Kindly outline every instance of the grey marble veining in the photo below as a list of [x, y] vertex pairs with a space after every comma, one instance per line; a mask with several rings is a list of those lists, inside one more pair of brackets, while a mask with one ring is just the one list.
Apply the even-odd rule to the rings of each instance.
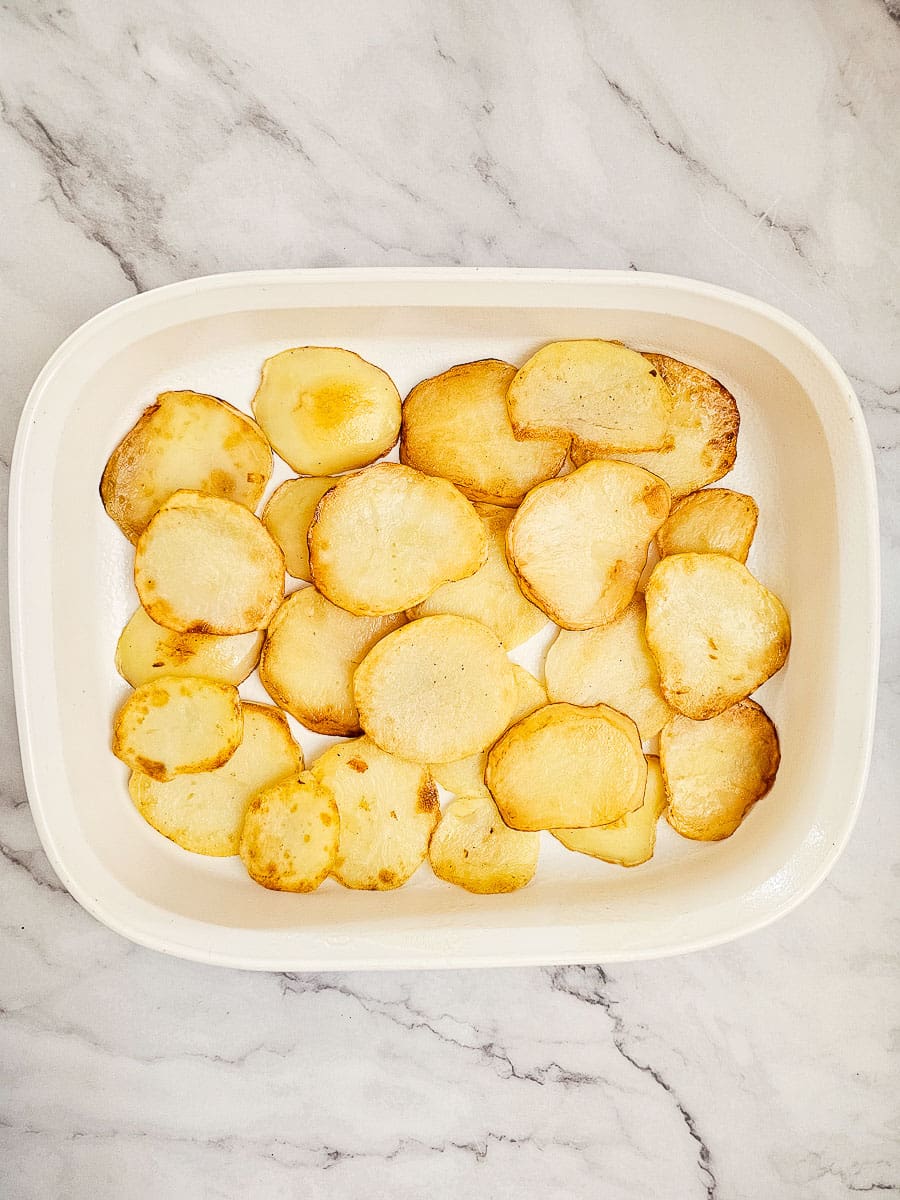
[[900, 617], [897, 570], [900, 529], [900, 348], [897, 299], [900, 262], [900, 14], [894, 0], [738, 3], [560, 2], [263, 4], [14, 0], [0, 7], [0, 305], [5, 349], [0, 391], [0, 471], [7, 475], [17, 418], [31, 381], [53, 348], [84, 319], [130, 293], [200, 273], [271, 266], [421, 264], [599, 266], [666, 271], [717, 281], [774, 302], [815, 330], [856, 380], [877, 453], [886, 586], [878, 735], [868, 797], [850, 846], [825, 885], [789, 919], [738, 943], [686, 958], [620, 967], [342, 976], [249, 975], [178, 962], [131, 946], [90, 919], [62, 889], [40, 850], [21, 783], [7, 653], [0, 678], [0, 1194], [14, 1198], [295, 1197], [452, 1195], [748, 1200], [900, 1193], [897, 749], [900, 724]]

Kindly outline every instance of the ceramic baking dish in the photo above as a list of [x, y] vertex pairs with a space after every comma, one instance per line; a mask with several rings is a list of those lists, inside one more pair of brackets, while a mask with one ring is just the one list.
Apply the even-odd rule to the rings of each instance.
[[[196, 279], [126, 300], [87, 322], [55, 353], [37, 379], [21, 418], [11, 477], [10, 558], [12, 650], [21, 751], [32, 812], [46, 853], [66, 888], [95, 917], [135, 942], [186, 958], [247, 968], [278, 970], [419, 967], [612, 961], [664, 955], [727, 941], [785, 915], [821, 882], [847, 842], [860, 802], [870, 753], [876, 681], [879, 601], [876, 495], [872, 457], [859, 404], [846, 377], [825, 349], [799, 324], [763, 303], [704, 283], [662, 276], [596, 271], [339, 269], [261, 272]], [[611, 337], [695, 363], [722, 380], [738, 399], [742, 420], [737, 466], [726, 482], [757, 497], [762, 516], [748, 566], [784, 599], [793, 619], [793, 643], [788, 665], [759, 694], [779, 729], [783, 758], [775, 787], [730, 840], [713, 845], [680, 840], [662, 821], [656, 858], [640, 868], [625, 871], [564, 850], [547, 834], [535, 882], [511, 896], [477, 897], [436, 881], [425, 865], [403, 889], [379, 894], [344, 890], [330, 881], [309, 897], [271, 893], [251, 883], [237, 859], [212, 860], [183, 852], [144, 823], [128, 800], [125, 769], [109, 752], [110, 716], [128, 691], [112, 666], [117, 635], [136, 603], [130, 575], [132, 551], [102, 509], [97, 485], [109, 451], [159, 390], [192, 387], [248, 408], [263, 357], [290, 345], [316, 343], [347, 346], [388, 370], [403, 395], [415, 381], [457, 363], [491, 355], [518, 363], [547, 339]], [[325, 739], [302, 733], [308, 760]], [[527, 646], [519, 660], [537, 668], [540, 652]], [[253, 680], [241, 691], [263, 698]]]

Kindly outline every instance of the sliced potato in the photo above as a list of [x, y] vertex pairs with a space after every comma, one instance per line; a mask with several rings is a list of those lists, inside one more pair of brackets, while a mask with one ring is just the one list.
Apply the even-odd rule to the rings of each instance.
[[340, 813], [340, 842], [331, 874], [347, 888], [371, 890], [391, 890], [404, 884], [424, 860], [440, 811], [436, 788], [428, 768], [388, 754], [368, 738], [363, 738], [333, 746], [317, 759], [312, 769], [314, 776], [333, 793]]
[[526, 830], [586, 827], [606, 824], [641, 806], [643, 801], [647, 767], [636, 725], [629, 718], [605, 705], [583, 708], [568, 704], [549, 704], [512, 726], [489, 750], [486, 783], [507, 825]]
[[282, 600], [284, 592], [284, 561], [280, 550], [257, 517], [237, 503], [191, 491], [178, 491], [161, 506], [137, 541], [134, 570], [135, 585], [142, 605], [154, 621], [174, 631], [234, 635], [265, 628]]
[[286, 570], [293, 577], [307, 582], [311, 581], [308, 548], [308, 531], [319, 500], [338, 480], [331, 477], [305, 477], [287, 480], [279, 486], [269, 499], [261, 515], [262, 522], [281, 549], [285, 559]]
[[180, 774], [211, 770], [222, 765], [231, 757], [242, 739], [243, 725], [240, 697], [234, 686], [203, 678], [162, 676], [136, 688], [114, 718], [112, 748], [115, 755], [132, 768], [160, 781], [167, 781]]
[[115, 661], [117, 671], [135, 688], [161, 675], [189, 675], [237, 685], [247, 678], [257, 665], [265, 636], [260, 630], [233, 636], [220, 636], [198, 633], [179, 633], [156, 623], [142, 607], [138, 607], [122, 631], [116, 648]]
[[299, 474], [319, 476], [351, 470], [375, 461], [389, 450], [397, 440], [401, 421], [401, 399], [394, 384], [384, 371], [346, 349], [308, 346], [285, 350], [267, 359], [263, 365], [260, 384], [252, 402], [253, 412], [277, 453]]
[[354, 690], [361, 727], [373, 740], [390, 752], [419, 763], [450, 762], [484, 750], [506, 729], [517, 699], [516, 675], [496, 635], [479, 622], [450, 614], [422, 618], [388, 635], [374, 646], [355, 673]]
[[653, 450], [665, 444], [669, 428], [672, 397], [657, 367], [638, 353], [616, 342], [585, 339], [550, 343], [533, 355], [511, 380], [507, 396], [509, 416], [517, 437], [528, 439], [571, 434], [597, 454]]
[[745, 563], [755, 533], [758, 517], [758, 507], [753, 497], [726, 489], [711, 488], [693, 493], [675, 503], [668, 517], [657, 533], [657, 544], [661, 556], [683, 553], [724, 553], [740, 562]]
[[646, 640], [645, 628], [646, 610], [643, 596], [637, 592], [627, 609], [614, 621], [605, 626], [583, 631], [561, 630], [548, 650], [545, 662], [545, 677], [550, 700], [589, 706], [604, 703], [634, 719], [642, 739], [651, 739], [674, 714], [662, 695], [657, 666]]
[[270, 445], [254, 420], [213, 396], [187, 391], [174, 391], [161, 393], [154, 404], [148, 407], [110, 456], [101, 479], [100, 492], [105, 509], [130, 541], [136, 541], [158, 508], [176, 491], [190, 489], [235, 501], [254, 511], [272, 473], [273, 460]]
[[460, 365], [415, 386], [404, 403], [399, 459], [425, 473], [449, 479], [471, 499], [515, 507], [533, 485], [556, 475], [564, 462], [570, 439], [568, 435], [522, 441], [515, 437], [507, 411], [506, 393], [518, 370], [506, 362], [490, 359]]
[[270, 623], [259, 667], [260, 682], [275, 702], [309, 729], [322, 734], [351, 735], [359, 732], [359, 718], [353, 695], [353, 677], [357, 666], [380, 638], [406, 622], [402, 613], [378, 617], [356, 616], [333, 605], [311, 586], [289, 595]]
[[513, 515], [511, 510], [491, 505], [475, 504], [487, 533], [487, 557], [483, 565], [473, 574], [464, 579], [442, 585], [424, 601], [408, 612], [409, 618], [446, 613], [470, 617], [480, 621], [495, 631], [509, 651], [531, 638], [547, 624], [547, 616], [524, 596], [509, 566], [506, 555], [506, 534]]
[[662, 559], [653, 570], [646, 589], [646, 638], [659, 668], [662, 692], [669, 704], [681, 714], [701, 721], [715, 716], [752, 692], [783, 666], [790, 646], [790, 621], [780, 599], [758, 582], [744, 565], [723, 554], [677, 554]]
[[608, 825], [585, 829], [556, 829], [552, 831], [555, 837], [569, 849], [624, 867], [633, 867], [648, 861], [654, 853], [658, 820], [666, 808], [666, 793], [658, 757], [647, 756], [648, 771], [643, 803], [640, 807]]
[[494, 894], [511, 892], [527, 885], [536, 871], [540, 846], [539, 833], [514, 830], [505, 824], [493, 800], [487, 793], [455, 799], [445, 809], [429, 845], [429, 859], [434, 875], [476, 894]]
[[329, 874], [336, 858], [340, 827], [338, 809], [331, 791], [317, 780], [311, 772], [305, 772], [296, 779], [287, 779], [257, 793], [249, 802], [242, 829], [239, 852], [247, 871], [255, 881], [268, 889], [298, 893], [314, 891]]
[[243, 702], [243, 737], [238, 747], [223, 766], [207, 772], [178, 775], [169, 782], [159, 782], [140, 772], [132, 773], [129, 789], [134, 804], [147, 822], [165, 836], [186, 850], [210, 856], [230, 856], [238, 853], [242, 826], [249, 801], [258, 792], [288, 777], [297, 778], [303, 769], [302, 751], [292, 738], [286, 718], [280, 711], [270, 706]]
[[667, 820], [677, 832], [688, 838], [704, 841], [724, 839], [735, 831], [753, 804], [771, 789], [781, 759], [776, 729], [764, 710], [753, 700], [743, 700], [709, 720], [695, 721], [679, 715], [663, 731], [660, 741], [660, 761], [668, 795]]
[[424, 600], [442, 584], [474, 574], [485, 560], [488, 542], [484, 527], [471, 503], [449, 482], [421, 474], [409, 467], [394, 462], [377, 465], [341, 481], [320, 499], [309, 533], [309, 555], [314, 584], [329, 600], [355, 614], [376, 616], [408, 609]]
[[525, 594], [564, 629], [586, 629], [615, 620], [631, 601], [645, 563], [650, 542], [669, 512], [670, 498], [666, 483], [637, 466], [612, 460], [592, 462], [565, 476], [539, 485], [529, 493], [510, 524], [507, 536], [507, 555]]

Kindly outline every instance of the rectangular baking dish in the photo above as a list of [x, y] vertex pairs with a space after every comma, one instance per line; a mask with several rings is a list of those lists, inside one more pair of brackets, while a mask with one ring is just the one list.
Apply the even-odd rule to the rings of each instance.
[[[665, 955], [728, 941], [785, 915], [821, 882], [847, 842], [861, 799], [870, 754], [877, 670], [879, 591], [876, 491], [872, 456], [858, 400], [838, 364], [801, 325], [763, 303], [704, 283], [628, 272], [469, 269], [273, 270], [196, 279], [127, 299], [84, 324], [51, 358], [32, 389], [21, 419], [11, 474], [10, 561], [12, 653], [21, 750], [32, 812], [46, 853], [66, 888], [96, 918], [139, 944], [191, 959], [246, 968], [296, 970], [608, 962]], [[237, 859], [208, 859], [183, 852], [144, 823], [128, 800], [125, 769], [109, 752], [110, 718], [127, 691], [112, 665], [116, 637], [137, 602], [130, 578], [132, 551], [102, 509], [97, 485], [108, 453], [158, 391], [173, 387], [206, 391], [248, 409], [263, 357], [290, 345], [316, 343], [347, 346], [389, 371], [403, 395], [417, 381], [456, 363], [489, 356], [520, 362], [547, 339], [611, 337], [695, 363], [722, 380], [738, 399], [742, 420], [737, 466], [725, 482], [757, 498], [761, 522], [748, 566], [784, 599], [793, 620], [793, 644], [788, 665], [759, 694], [778, 728], [784, 757], [775, 787], [732, 838], [719, 844], [680, 840], [662, 821], [656, 858], [640, 868], [624, 870], [567, 852], [547, 834], [535, 882], [510, 896], [477, 897], [434, 880], [426, 865], [396, 893], [346, 891], [330, 881], [309, 897], [268, 892], [250, 882]], [[303, 734], [308, 759], [322, 739]], [[252, 681], [242, 692], [264, 698]]]

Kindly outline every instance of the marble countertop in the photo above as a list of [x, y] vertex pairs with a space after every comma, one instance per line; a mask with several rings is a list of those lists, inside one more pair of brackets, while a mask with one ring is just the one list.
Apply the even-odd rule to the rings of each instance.
[[5, 1197], [137, 1200], [161, 1197], [417, 1197], [454, 1195], [749, 1200], [900, 1193], [897, 749], [900, 724], [900, 612], [897, 595], [900, 524], [900, 346], [898, 320], [900, 12], [896, 0], [738, 4], [617, 2], [289, 3], [14, 0], [0, 10], [0, 147], [0, 293], [5, 355], [0, 391], [0, 468], [7, 472], [19, 413], [34, 375], [57, 344], [86, 318], [133, 292], [202, 273], [275, 266], [434, 264], [612, 267], [679, 273], [721, 283], [772, 301], [809, 326], [835, 353], [858, 387], [877, 452], [886, 591], [878, 734], [867, 801], [847, 852], [815, 895], [785, 920], [738, 943], [688, 957], [629, 966], [340, 976], [250, 975], [175, 961], [131, 945], [93, 921], [60, 887], [39, 846], [21, 781], [7, 652], [3, 654], [0, 718], [0, 1192]]

